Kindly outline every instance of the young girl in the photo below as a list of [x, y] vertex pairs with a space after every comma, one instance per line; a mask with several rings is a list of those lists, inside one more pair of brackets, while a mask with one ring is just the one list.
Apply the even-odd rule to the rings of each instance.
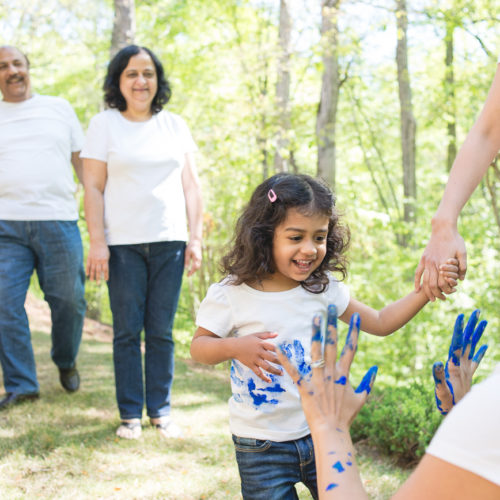
[[[377, 311], [351, 297], [346, 286], [332, 277], [329, 272], [337, 272], [346, 277], [346, 262], [343, 255], [349, 239], [348, 229], [339, 223], [331, 191], [320, 181], [305, 175], [277, 174], [258, 186], [237, 224], [233, 248], [223, 259], [223, 269], [228, 275], [224, 280], [211, 286], [199, 309], [196, 330], [191, 346], [191, 355], [197, 362], [213, 364], [232, 359], [231, 376], [232, 396], [229, 401], [230, 423], [241, 480], [243, 498], [264, 500], [297, 498], [294, 485], [302, 481], [317, 499], [316, 474], [312, 442], [298, 393], [290, 377], [281, 370], [275, 352], [275, 345], [285, 343], [288, 354], [303, 376], [310, 372], [310, 351], [311, 319], [326, 310], [329, 304], [335, 304], [340, 320], [348, 322], [354, 312], [360, 313], [362, 330], [380, 336], [388, 335], [406, 324], [427, 302], [425, 293], [413, 291], [405, 297]], [[456, 286], [458, 267], [452, 263], [444, 268], [450, 282]]]

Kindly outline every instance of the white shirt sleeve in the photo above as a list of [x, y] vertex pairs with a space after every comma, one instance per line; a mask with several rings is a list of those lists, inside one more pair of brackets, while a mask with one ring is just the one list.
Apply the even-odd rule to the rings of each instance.
[[340, 316], [344, 313], [349, 304], [350, 298], [350, 294], [349, 289], [345, 283], [338, 281], [333, 277], [331, 275], [329, 286], [326, 292], [328, 299], [328, 303], [336, 304], [337, 310], [337, 315]]
[[498, 365], [492, 375], [482, 382], [474, 386], [471, 390], [455, 408], [448, 414], [439, 428], [427, 449], [428, 453], [454, 465], [474, 473], [500, 486], [500, 365]]
[[225, 337], [229, 335], [233, 329], [234, 324], [231, 306], [229, 299], [225, 291], [225, 285], [220, 283], [216, 283], [210, 286], [206, 296], [200, 305], [196, 319], [196, 325], [206, 329], [215, 334], [221, 337]]
[[92, 118], [89, 124], [84, 145], [80, 155], [81, 158], [87, 158], [99, 160], [107, 163], [108, 159], [108, 140], [105, 114], [101, 113]]
[[182, 144], [182, 148], [184, 153], [193, 153], [198, 150], [197, 146], [186, 123], [183, 118], [178, 115], [173, 115], [177, 118], [178, 134]]
[[67, 105], [68, 111], [68, 116], [69, 124], [71, 131], [71, 151], [76, 152], [81, 150], [84, 144], [85, 138], [81, 125], [75, 112], [69, 103], [65, 101]]

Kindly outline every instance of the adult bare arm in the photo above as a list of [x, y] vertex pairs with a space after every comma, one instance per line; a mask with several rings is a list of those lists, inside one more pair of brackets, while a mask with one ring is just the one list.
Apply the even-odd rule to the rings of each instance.
[[108, 265], [109, 257], [109, 250], [106, 242], [104, 230], [104, 197], [103, 195], [107, 179], [107, 164], [99, 160], [83, 158], [83, 181], [85, 190], [84, 205], [86, 221], [89, 233], [90, 245], [86, 266], [86, 273], [90, 280], [94, 280], [98, 282], [102, 279], [107, 280], [109, 276], [109, 269]]
[[311, 347], [311, 358], [312, 376], [304, 380], [288, 358], [285, 348], [278, 352], [278, 356], [283, 366], [296, 384], [301, 397], [302, 404], [313, 438], [318, 478], [318, 491], [320, 499], [344, 499], [355, 500], [368, 498], [363, 486], [355, 460], [355, 452], [350, 435], [350, 425], [364, 404], [373, 385], [378, 367], [371, 367], [356, 390], [352, 388], [349, 379], [350, 368], [356, 352], [361, 318], [356, 313], [351, 317], [349, 331], [339, 361], [336, 363], [338, 346], [336, 308], [332, 304], [328, 309], [328, 317], [324, 343], [324, 354], [322, 348], [321, 324], [318, 317], [314, 318]]
[[194, 158], [190, 152], [185, 155], [185, 165], [182, 172], [182, 180], [183, 188], [186, 204], [186, 210], [190, 235], [185, 254], [185, 267], [189, 277], [201, 267], [202, 253], [201, 245], [202, 239], [203, 213], [203, 205], [200, 181], [198, 176]]
[[459, 260], [459, 278], [464, 279], [467, 268], [465, 243], [458, 232], [457, 225], [458, 217], [463, 207], [481, 180], [494, 157], [500, 149], [500, 65], [498, 65], [489, 93], [483, 108], [478, 118], [468, 134], [455, 160], [441, 201], [431, 223], [432, 230], [430, 239], [423, 253], [415, 274], [415, 289], [419, 290], [421, 285], [429, 300], [433, 301], [437, 298], [444, 299], [443, 292], [448, 290], [449, 286], [439, 273], [439, 266], [452, 256]]
[[78, 152], [72, 152], [71, 157], [71, 161], [79, 182], [83, 184], [83, 167], [82, 160], [80, 157], [80, 151], [76, 151]]
[[[330, 305], [328, 313], [328, 324], [324, 345], [324, 368], [318, 362], [321, 358], [321, 335], [318, 331], [317, 323], [313, 323], [311, 355], [313, 370], [312, 377], [304, 380], [286, 356], [286, 351], [278, 352], [281, 363], [297, 385], [306, 417], [310, 428], [314, 444], [318, 477], [318, 491], [320, 500], [332, 499], [343, 500], [364, 500], [368, 498], [356, 465], [355, 452], [351, 439], [349, 429], [353, 420], [363, 405], [372, 386], [376, 373], [376, 367], [372, 367], [366, 374], [355, 392], [349, 384], [349, 369], [356, 351], [357, 337], [359, 330], [359, 317], [353, 316], [344, 348], [340, 359], [336, 364], [337, 350], [337, 337], [335, 312]], [[482, 477], [427, 453], [411, 476], [395, 494], [392, 500], [453, 500], [464, 500], [472, 498], [491, 500], [500, 498], [500, 487]], [[477, 421], [481, 421], [480, 414]]]

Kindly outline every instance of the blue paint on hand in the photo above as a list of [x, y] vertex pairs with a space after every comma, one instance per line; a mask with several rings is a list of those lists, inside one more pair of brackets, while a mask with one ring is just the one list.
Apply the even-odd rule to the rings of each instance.
[[345, 376], [344, 376], [339, 377], [335, 382], [335, 384], [344, 385], [346, 385], [347, 381], [346, 377]]
[[313, 320], [313, 329], [312, 342], [322, 342], [321, 327], [321, 317], [318, 315], [316, 315]]
[[357, 341], [355, 346], [353, 340], [353, 330], [356, 330], [356, 332], [359, 332], [360, 324], [360, 317], [358, 313], [354, 313], [351, 317], [349, 325], [348, 333], [346, 339], [341, 355], [342, 358], [348, 350], [355, 351], [357, 348]]
[[331, 467], [336, 470], [337, 470], [337, 472], [341, 473], [345, 471], [345, 470], [340, 461], [338, 461]]
[[338, 484], [334, 483], [330, 483], [326, 488], [325, 492], [326, 491], [329, 491], [339, 486]]
[[454, 328], [452, 339], [450, 346], [449, 352], [448, 359], [452, 361], [454, 365], [459, 366], [460, 364], [459, 354], [460, 354], [462, 349], [463, 335], [463, 329], [464, 315], [460, 313], [457, 317]]
[[327, 325], [331, 325], [337, 328], [337, 309], [335, 305], [331, 303], [328, 307], [327, 318]]
[[440, 384], [441, 384], [441, 380], [444, 376], [444, 366], [442, 362], [435, 362], [433, 366], [432, 370], [434, 381], [436, 386]]
[[478, 351], [474, 356], [472, 361], [478, 364], [481, 362], [481, 361], [488, 348], [488, 345], [486, 344], [482, 346], [481, 347]]
[[476, 346], [482, 335], [486, 327], [488, 322], [486, 320], [482, 320], [478, 325], [473, 335], [472, 334], [471, 345], [471, 350], [469, 354], [469, 359], [471, 359], [474, 353]]
[[475, 327], [477, 323], [480, 312], [477, 308], [471, 315], [468, 321], [463, 334], [462, 349], [461, 355], [463, 355], [466, 349], [470, 342], [474, 332]]
[[377, 374], [378, 368], [377, 366], [372, 366], [366, 373], [363, 378], [361, 382], [355, 391], [355, 393], [361, 393], [365, 391], [370, 394]]
[[350, 461], [346, 461], [346, 465], [350, 467], [351, 465], [352, 467], [352, 462]]

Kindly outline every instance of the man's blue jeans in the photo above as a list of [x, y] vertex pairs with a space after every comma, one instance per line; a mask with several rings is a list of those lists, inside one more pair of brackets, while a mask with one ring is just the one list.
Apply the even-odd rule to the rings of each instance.
[[[179, 297], [184, 265], [185, 242], [174, 241], [110, 246], [109, 274], [108, 287], [113, 320], [113, 351], [115, 375], [116, 395], [121, 419], [141, 418], [144, 404], [144, 392], [148, 417], [155, 418], [168, 415], [170, 411], [170, 395], [174, 372], [174, 344], [172, 336], [173, 323]], [[143, 328], [145, 332], [145, 392], [143, 388], [143, 382], [140, 338]]]
[[298, 499], [294, 484], [301, 482], [306, 485], [314, 499], [318, 499], [316, 472], [313, 443], [310, 435], [295, 440], [280, 442], [239, 437], [233, 435], [233, 439], [240, 476], [243, 500], [294, 500]]
[[26, 296], [32, 273], [36, 270], [40, 286], [51, 309], [52, 327], [52, 360], [61, 370], [74, 367], [80, 343], [86, 305], [84, 297], [84, 278], [82, 244], [76, 221], [20, 221], [0, 220], [0, 361], [3, 372], [5, 391], [22, 394], [38, 393], [39, 389], [28, 321], [24, 306]]

